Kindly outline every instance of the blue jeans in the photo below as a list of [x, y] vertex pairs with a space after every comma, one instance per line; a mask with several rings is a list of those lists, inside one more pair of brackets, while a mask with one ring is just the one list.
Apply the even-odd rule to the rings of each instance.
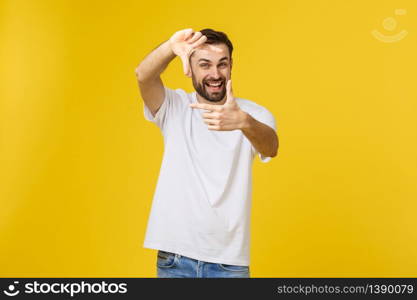
[[249, 266], [241, 266], [207, 262], [194, 259], [174, 253], [158, 250], [157, 263], [157, 277], [160, 278], [250, 278], [250, 273]]

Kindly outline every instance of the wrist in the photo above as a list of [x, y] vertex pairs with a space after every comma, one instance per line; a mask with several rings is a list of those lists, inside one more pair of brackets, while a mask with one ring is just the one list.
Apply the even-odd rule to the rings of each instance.
[[243, 131], [244, 130], [248, 129], [250, 126], [251, 116], [247, 113], [243, 111], [241, 113], [241, 119], [239, 129]]
[[166, 55], [171, 59], [175, 58], [177, 56], [174, 52], [172, 48], [171, 42], [170, 40], [166, 40], [161, 46], [161, 47]]

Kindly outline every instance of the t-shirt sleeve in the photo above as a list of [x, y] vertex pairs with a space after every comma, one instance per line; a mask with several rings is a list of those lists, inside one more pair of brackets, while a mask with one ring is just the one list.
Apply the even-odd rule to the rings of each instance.
[[181, 104], [182, 106], [182, 101], [181, 97], [177, 94], [175, 90], [169, 88], [164, 86], [165, 92], [165, 97], [160, 107], [154, 117], [150, 110], [146, 105], [143, 100], [144, 114], [145, 119], [154, 123], [160, 128], [162, 132], [164, 132], [170, 119], [177, 111], [179, 111]]
[[[277, 131], [277, 125], [276, 120], [270, 111], [265, 108], [260, 106], [257, 110], [250, 113], [253, 118], [262, 123], [267, 125], [276, 131]], [[255, 155], [258, 154], [259, 157], [261, 161], [265, 163], [270, 161], [271, 157], [264, 156], [256, 150], [256, 149], [252, 144], [252, 150]]]

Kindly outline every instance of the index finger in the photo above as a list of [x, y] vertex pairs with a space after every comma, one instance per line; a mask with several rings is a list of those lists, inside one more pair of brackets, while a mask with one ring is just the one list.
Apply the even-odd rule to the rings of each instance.
[[221, 107], [218, 105], [213, 105], [202, 103], [192, 103], [191, 102], [190, 107], [200, 109], [204, 109], [212, 111], [220, 111]]
[[192, 37], [187, 40], [188, 43], [191, 44], [198, 40], [202, 35], [202, 33], [198, 31], [196, 32], [194, 32], [192, 36]]
[[202, 35], [198, 40], [191, 44], [193, 48], [196, 48], [203, 44], [207, 41], [207, 37], [204, 35]]

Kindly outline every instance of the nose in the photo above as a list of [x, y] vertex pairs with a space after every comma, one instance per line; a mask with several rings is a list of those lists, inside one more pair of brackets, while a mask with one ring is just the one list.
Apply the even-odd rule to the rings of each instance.
[[220, 78], [220, 73], [217, 67], [215, 67], [211, 70], [211, 74], [210, 74], [213, 79], [215, 79], [215, 80]]

